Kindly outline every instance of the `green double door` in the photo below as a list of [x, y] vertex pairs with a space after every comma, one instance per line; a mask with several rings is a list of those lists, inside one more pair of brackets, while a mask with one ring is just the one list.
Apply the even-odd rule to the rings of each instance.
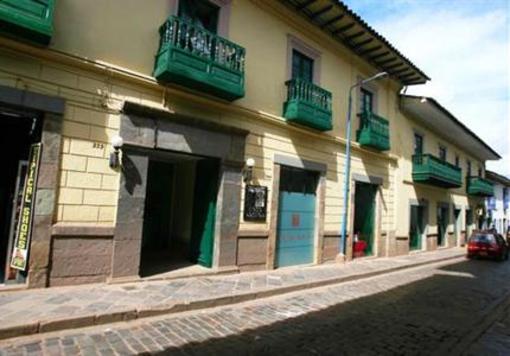
[[410, 212], [410, 230], [409, 237], [410, 235], [409, 244], [410, 250], [418, 250], [422, 248], [422, 237], [424, 230], [425, 226], [424, 221], [424, 214], [425, 210], [423, 206], [416, 205], [412, 205]]
[[364, 256], [369, 256], [373, 254], [374, 250], [375, 215], [376, 203], [376, 195], [378, 186], [373, 184], [358, 182], [356, 182], [355, 191], [355, 203], [354, 226], [354, 234], [357, 234], [359, 241], [363, 241], [366, 243], [366, 247], [364, 251]]

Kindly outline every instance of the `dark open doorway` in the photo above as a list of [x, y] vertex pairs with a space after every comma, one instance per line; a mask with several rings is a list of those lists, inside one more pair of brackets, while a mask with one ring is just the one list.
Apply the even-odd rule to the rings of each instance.
[[0, 177], [0, 283], [21, 283], [25, 281], [27, 271], [20, 272], [10, 267], [10, 260], [15, 237], [21, 199], [26, 176], [28, 158], [31, 145], [40, 142], [41, 132], [41, 120], [34, 116], [7, 110], [0, 110], [0, 149], [3, 153], [0, 159], [2, 170]]
[[212, 266], [215, 218], [216, 212], [216, 198], [218, 191], [219, 161], [213, 159], [181, 154], [168, 153], [157, 159], [150, 159], [149, 164], [145, 203], [140, 272], [140, 276], [145, 277], [186, 269], [191, 273], [202, 270], [199, 266], [208, 267]]
[[370, 256], [374, 254], [375, 217], [376, 205], [376, 195], [378, 187], [377, 185], [360, 182], [356, 182], [355, 189], [354, 228], [353, 257], [357, 257]]
[[449, 219], [449, 208], [446, 206], [440, 206], [438, 207], [437, 216], [437, 227], [438, 231], [437, 240], [437, 245], [438, 247], [442, 247], [446, 245], [447, 227], [448, 229]]
[[461, 209], [456, 209], [458, 208], [454, 209], [454, 238], [455, 244], [454, 242], [455, 247], [459, 243], [461, 235]]

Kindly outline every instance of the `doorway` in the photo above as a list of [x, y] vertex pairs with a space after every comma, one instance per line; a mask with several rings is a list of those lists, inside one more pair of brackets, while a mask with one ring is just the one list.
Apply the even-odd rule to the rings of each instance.
[[465, 214], [465, 231], [466, 235], [465, 236], [464, 243], [467, 243], [471, 235], [472, 231], [473, 217], [472, 210], [470, 209], [466, 209]]
[[191, 273], [200, 271], [205, 267], [212, 267], [216, 211], [216, 199], [218, 191], [219, 164], [218, 160], [196, 156], [172, 153], [166, 153], [160, 157], [149, 160], [144, 213], [140, 269], [140, 276], [144, 277], [171, 272], [186, 270]]
[[439, 247], [443, 247], [446, 245], [446, 241], [447, 229], [449, 221], [448, 214], [449, 216], [449, 208], [446, 206], [438, 206], [437, 225], [438, 232], [437, 239], [437, 246]]
[[275, 267], [281, 267], [313, 263], [316, 205], [316, 195], [318, 180], [318, 173], [296, 168], [281, 166], [280, 175], [279, 200], [278, 213]]
[[30, 116], [13, 112], [0, 112], [0, 148], [3, 153], [0, 158], [2, 169], [2, 174], [0, 174], [0, 284], [23, 283], [25, 282], [28, 269], [22, 272], [10, 267], [10, 262], [17, 228], [22, 195], [26, 177], [29, 154], [31, 145], [40, 142], [41, 134], [41, 120], [34, 116]]
[[354, 231], [353, 248], [353, 257], [373, 256], [374, 252], [375, 217], [377, 185], [361, 182], [355, 182], [355, 199], [353, 233]]
[[459, 244], [461, 232], [461, 209], [454, 209], [454, 246], [458, 246], [456, 245]]
[[409, 246], [410, 250], [422, 250], [422, 237], [424, 232], [425, 224], [425, 207], [420, 205], [411, 205], [410, 212], [410, 219]]

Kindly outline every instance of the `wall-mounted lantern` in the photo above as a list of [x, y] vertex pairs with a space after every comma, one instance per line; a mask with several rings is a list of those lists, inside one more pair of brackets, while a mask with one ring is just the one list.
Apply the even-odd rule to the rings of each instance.
[[110, 168], [116, 169], [120, 167], [120, 159], [119, 157], [121, 149], [123, 145], [123, 138], [119, 136], [114, 136], [111, 141], [111, 145], [113, 149], [114, 150], [110, 152], [109, 163]]
[[255, 160], [252, 158], [248, 158], [245, 163], [245, 166], [243, 170], [243, 179], [245, 183], [251, 182], [253, 175], [253, 168], [255, 165]]

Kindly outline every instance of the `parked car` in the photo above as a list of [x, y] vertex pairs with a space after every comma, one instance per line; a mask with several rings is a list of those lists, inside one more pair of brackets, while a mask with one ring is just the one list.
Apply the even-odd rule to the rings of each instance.
[[509, 246], [503, 237], [498, 233], [491, 231], [477, 231], [472, 234], [468, 241], [467, 252], [467, 258], [473, 258], [477, 257], [484, 258], [492, 258], [501, 261], [509, 259]]

